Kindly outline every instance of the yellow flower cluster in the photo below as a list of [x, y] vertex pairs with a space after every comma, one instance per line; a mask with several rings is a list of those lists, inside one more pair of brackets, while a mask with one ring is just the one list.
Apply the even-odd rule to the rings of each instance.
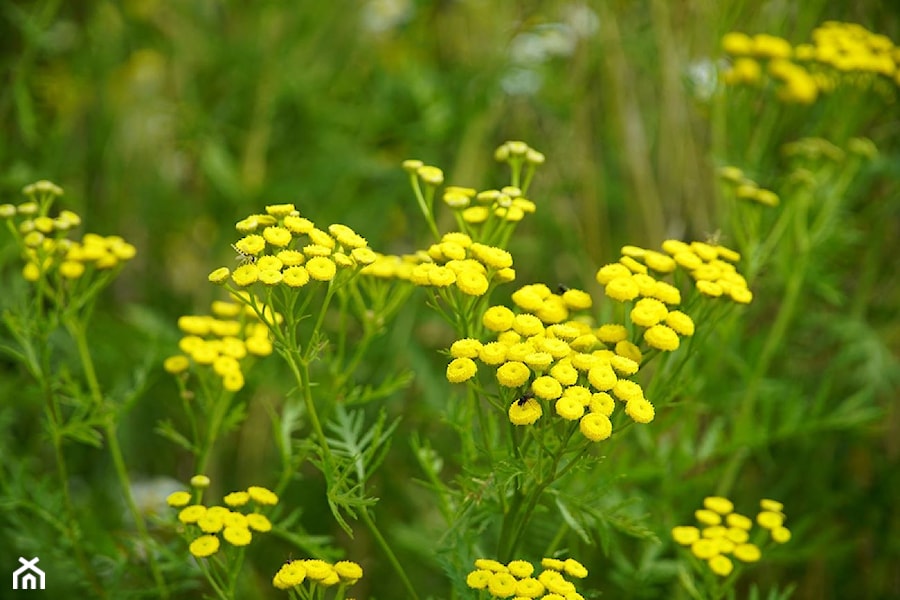
[[778, 206], [780, 200], [778, 195], [773, 191], [760, 187], [758, 183], [747, 177], [740, 168], [733, 166], [725, 166], [719, 169], [719, 175], [729, 186], [734, 194], [739, 199], [755, 202], [763, 205], [773, 207]]
[[[224, 389], [233, 392], [239, 391], [245, 384], [240, 362], [248, 356], [264, 357], [272, 353], [273, 347], [269, 328], [248, 305], [234, 302], [214, 301], [211, 307], [212, 315], [186, 315], [179, 318], [177, 327], [186, 334], [179, 342], [179, 348], [183, 354], [168, 357], [164, 362], [164, 370], [175, 375], [185, 372], [192, 362], [203, 367], [210, 367], [221, 379]], [[273, 318], [276, 323], [281, 320], [281, 315], [275, 312]], [[264, 314], [269, 314], [266, 306]]]
[[381, 278], [394, 278], [407, 280], [420, 287], [443, 288], [454, 287], [464, 294], [470, 296], [484, 296], [492, 285], [513, 280], [515, 276], [511, 254], [505, 250], [473, 241], [469, 235], [461, 232], [451, 232], [443, 235], [440, 242], [433, 244], [425, 251], [403, 257], [379, 255], [373, 263], [364, 267], [360, 273]]
[[808, 104], [814, 103], [820, 92], [829, 92], [842, 83], [860, 86], [869, 86], [891, 97], [893, 85], [900, 85], [900, 49], [886, 36], [873, 33], [858, 24], [828, 21], [812, 32], [812, 42], [792, 46], [787, 40], [767, 34], [748, 35], [740, 32], [731, 32], [722, 37], [723, 50], [734, 58], [732, 66], [723, 76], [727, 85], [756, 84], [762, 80], [762, 67], [759, 61], [766, 61], [766, 69], [770, 77], [779, 82], [778, 97], [785, 102]]
[[519, 313], [504, 306], [492, 306], [482, 316], [482, 324], [496, 335], [496, 339], [486, 343], [470, 338], [458, 340], [449, 348], [452, 359], [447, 368], [447, 380], [453, 383], [465, 382], [475, 376], [477, 369], [475, 359], [496, 370], [496, 379], [501, 386], [516, 389], [519, 399], [512, 402], [508, 410], [509, 420], [516, 425], [532, 425], [543, 415], [542, 401], [553, 402], [556, 414], [567, 421], [579, 421], [581, 434], [593, 441], [606, 440], [612, 433], [611, 416], [615, 408], [614, 396], [625, 403], [625, 412], [637, 423], [648, 423], [654, 419], [654, 406], [645, 398], [641, 386], [628, 378], [638, 372], [642, 358], [640, 350], [626, 339], [625, 327], [605, 325], [595, 329], [574, 314], [590, 309], [593, 301], [588, 293], [575, 289], [568, 289], [559, 294], [553, 292], [544, 284], [525, 285], [512, 294]]
[[505, 565], [495, 560], [482, 558], [474, 562], [475, 569], [468, 574], [466, 580], [467, 586], [473, 589], [487, 591], [491, 598], [502, 598], [554, 600], [582, 600], [583, 596], [577, 590], [575, 584], [568, 580], [566, 575], [580, 580], [587, 576], [588, 571], [581, 563], [573, 559], [544, 558], [541, 562], [542, 572], [534, 577], [534, 567], [530, 562], [522, 560], [514, 560]]
[[473, 189], [453, 186], [445, 188], [443, 197], [444, 203], [452, 209], [461, 211], [460, 215], [463, 221], [471, 225], [478, 225], [486, 223], [493, 217], [503, 221], [512, 222], [519, 222], [528, 214], [534, 213], [536, 209], [534, 202], [523, 197], [521, 189], [514, 186], [507, 186], [499, 190], [493, 189], [477, 192]]
[[233, 245], [241, 263], [233, 272], [227, 267], [221, 267], [209, 274], [209, 281], [222, 284], [230, 277], [239, 287], [247, 287], [259, 282], [266, 286], [284, 285], [293, 288], [303, 287], [312, 280], [326, 282], [335, 278], [339, 269], [356, 269], [375, 261], [376, 255], [368, 246], [367, 241], [346, 225], [332, 223], [325, 232], [308, 219], [301, 217], [293, 204], [266, 206], [266, 214], [250, 215], [236, 224], [236, 230], [245, 235]]
[[48, 181], [40, 181], [24, 187], [23, 192], [30, 199], [18, 205], [0, 204], [0, 218], [6, 219], [9, 227], [22, 251], [25, 261], [23, 276], [29, 282], [46, 281], [58, 285], [67, 280], [76, 280], [100, 271], [109, 271], [136, 256], [136, 248], [119, 236], [102, 236], [92, 233], [85, 233], [79, 242], [68, 238], [70, 232], [81, 224], [81, 217], [70, 210], [63, 210], [55, 217], [48, 216], [54, 199], [63, 194], [63, 189]]
[[[193, 556], [200, 558], [209, 557], [218, 551], [221, 545], [219, 536], [231, 545], [240, 547], [248, 545], [252, 540], [253, 532], [263, 533], [272, 530], [272, 525], [268, 518], [258, 510], [262, 507], [273, 506], [278, 503], [277, 495], [265, 487], [252, 486], [243, 491], [233, 492], [225, 496], [224, 501], [225, 506], [217, 505], [207, 507], [202, 504], [190, 504], [194, 496], [188, 491], [174, 492], [167, 497], [167, 503], [174, 508], [181, 508], [177, 518], [180, 522], [189, 527], [189, 531], [200, 534], [190, 543], [189, 550]], [[252, 501], [255, 506], [253, 512], [242, 512], [234, 509], [243, 507]], [[208, 483], [208, 478], [204, 478], [203, 485], [194, 487], [204, 488]]]
[[[596, 273], [596, 280], [605, 287], [606, 296], [621, 302], [633, 301], [638, 298], [652, 298], [670, 307], [681, 304], [681, 295], [679, 289], [668, 283], [655, 278], [649, 273], [670, 274], [679, 268], [688, 272], [695, 282], [696, 289], [706, 296], [715, 297], [725, 296], [738, 303], [745, 304], [752, 302], [752, 292], [748, 289], [746, 281], [733, 264], [741, 259], [739, 253], [720, 245], [696, 241], [689, 243], [671, 239], [663, 242], [661, 252], [633, 246], [624, 246], [619, 262], [606, 265]], [[667, 351], [678, 349], [678, 336], [692, 335], [693, 323], [686, 320], [687, 315], [679, 311], [663, 312], [659, 305], [654, 303], [661, 321], [653, 326], [645, 319], [637, 321], [632, 310], [632, 320], [635, 324], [645, 328], [643, 339], [650, 347]]]
[[[672, 531], [672, 537], [680, 545], [689, 546], [693, 555], [706, 562], [711, 570], [718, 575], [725, 577], [732, 572], [734, 565], [730, 557], [734, 557], [744, 563], [758, 562], [762, 554], [759, 545], [750, 541], [753, 522], [749, 517], [735, 512], [733, 503], [725, 497], [712, 496], [705, 498], [702, 509], [695, 511], [695, 516], [702, 529], [695, 526], [675, 526]], [[757, 516], [756, 521], [759, 526], [768, 531], [771, 540], [780, 544], [790, 540], [791, 533], [784, 525], [785, 516], [782, 503], [769, 499], [760, 500], [761, 509]]]
[[[312, 588], [319, 586], [323, 588], [339, 585], [341, 589], [354, 585], [363, 575], [362, 567], [358, 563], [351, 561], [339, 561], [333, 564], [317, 559], [307, 559], [305, 560], [289, 560], [282, 566], [273, 578], [273, 584], [277, 589], [288, 590], [300, 585], [305, 581], [310, 583]], [[322, 589], [314, 595], [311, 589], [309, 595], [303, 597], [321, 597]]]

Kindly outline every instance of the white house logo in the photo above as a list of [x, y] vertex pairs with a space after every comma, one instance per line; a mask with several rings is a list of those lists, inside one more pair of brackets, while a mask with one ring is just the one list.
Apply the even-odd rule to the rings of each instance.
[[18, 559], [22, 566], [13, 573], [12, 589], [16, 590], [20, 589], [25, 590], [45, 589], [45, 573], [41, 569], [35, 566], [40, 560], [37, 556], [29, 561], [22, 557]]

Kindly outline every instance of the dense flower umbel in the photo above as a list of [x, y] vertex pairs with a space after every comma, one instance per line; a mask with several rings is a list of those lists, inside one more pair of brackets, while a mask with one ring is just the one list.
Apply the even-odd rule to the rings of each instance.
[[724, 73], [724, 82], [729, 85], [759, 85], [763, 80], [763, 71], [776, 83], [778, 98], [784, 102], [810, 104], [816, 101], [820, 94], [830, 92], [839, 86], [848, 85], [870, 88], [889, 99], [893, 99], [895, 86], [900, 85], [900, 56], [893, 42], [886, 36], [872, 33], [858, 24], [829, 21], [812, 31], [812, 42], [792, 46], [787, 40], [767, 34], [748, 35], [740, 32], [730, 32], [722, 38], [723, 50], [733, 58], [732, 66]]
[[[240, 391], [244, 384], [244, 376], [241, 366], [242, 361], [251, 356], [262, 357], [272, 354], [273, 348], [270, 330], [259, 318], [256, 312], [244, 303], [216, 301], [212, 303], [212, 315], [186, 315], [179, 318], [177, 327], [186, 334], [179, 342], [179, 349], [184, 353], [169, 357], [164, 362], [165, 370], [176, 375], [187, 371], [192, 362], [199, 368], [210, 368], [220, 377], [224, 388], [232, 392]], [[274, 318], [278, 322], [282, 316], [275, 313]]]
[[585, 322], [583, 313], [592, 306], [591, 296], [580, 290], [570, 289], [555, 294], [543, 283], [520, 287], [512, 296], [516, 311], [504, 306], [492, 306], [483, 313], [483, 326], [495, 335], [495, 339], [484, 343], [474, 339], [457, 340], [450, 348], [452, 359], [447, 369], [447, 379], [454, 383], [467, 381], [476, 375], [479, 362], [494, 370], [497, 382], [501, 387], [513, 389], [516, 398], [508, 408], [508, 419], [515, 425], [531, 425], [541, 418], [546, 410], [567, 421], [578, 421], [581, 433], [593, 442], [607, 439], [612, 433], [611, 417], [618, 399], [625, 404], [625, 411], [635, 422], [648, 423], [654, 419], [654, 406], [644, 397], [641, 385], [629, 379], [640, 369], [641, 350], [625, 339], [625, 327], [606, 324], [596, 329]]
[[378, 255], [373, 263], [363, 268], [361, 274], [382, 278], [394, 278], [407, 280], [418, 286], [436, 289], [449, 288], [457, 290], [466, 296], [484, 296], [493, 285], [514, 279], [515, 273], [512, 267], [512, 257], [506, 250], [474, 242], [468, 234], [457, 232], [443, 234], [440, 242], [434, 244], [427, 250], [403, 257]]
[[375, 261], [376, 255], [368, 246], [367, 241], [343, 223], [329, 225], [326, 231], [318, 228], [311, 220], [302, 217], [292, 204], [266, 206], [266, 214], [250, 215], [236, 224], [236, 229], [245, 236], [232, 245], [238, 254], [239, 266], [232, 271], [229, 267], [220, 267], [209, 274], [211, 282], [224, 284], [230, 278], [238, 287], [248, 287], [258, 283], [268, 287], [281, 285], [298, 289], [314, 281], [328, 282], [335, 278], [340, 270], [356, 270]]
[[102, 236], [92, 233], [85, 233], [79, 241], [71, 238], [72, 231], [81, 224], [81, 217], [70, 210], [63, 210], [53, 217], [49, 216], [52, 205], [56, 198], [63, 195], [63, 190], [49, 181], [40, 181], [24, 187], [23, 192], [29, 200], [18, 205], [0, 204], [0, 218], [4, 219], [21, 250], [25, 263], [22, 274], [25, 279], [43, 286], [48, 295], [65, 305], [65, 294], [76, 294], [80, 290], [88, 292], [94, 280], [105, 277], [136, 255], [136, 248], [118, 236]]
[[[695, 511], [695, 517], [700, 526], [678, 526], [672, 529], [672, 537], [679, 544], [690, 548], [693, 555], [706, 563], [713, 572], [723, 577], [728, 576], [734, 568], [733, 558], [745, 563], [757, 562], [762, 556], [760, 545], [766, 536], [753, 533], [753, 521], [747, 516], [734, 512], [734, 506], [731, 501], [722, 497], [714, 496], [705, 498], [703, 508]], [[760, 503], [761, 509], [755, 520], [762, 529], [766, 530], [771, 541], [780, 544], [790, 540], [791, 533], [784, 525], [785, 516], [782, 503], [764, 498]]]
[[[252, 486], [245, 491], [233, 492], [224, 497], [224, 506], [219, 505], [207, 506], [197, 503], [191, 505], [194, 495], [186, 491], [178, 491], [168, 495], [167, 502], [170, 506], [181, 509], [177, 519], [184, 525], [189, 536], [194, 537], [189, 546], [189, 550], [196, 558], [204, 558], [216, 553], [221, 546], [220, 537], [231, 546], [241, 547], [248, 545], [252, 541], [254, 533], [263, 533], [272, 530], [272, 525], [268, 518], [261, 512], [265, 507], [277, 504], [278, 500], [277, 495], [264, 487]], [[200, 479], [196, 476], [191, 480], [196, 489], [201, 490], [208, 486], [208, 478]], [[253, 508], [253, 512], [234, 510], [241, 507]]]
[[779, 197], [775, 192], [761, 187], [754, 181], [745, 175], [742, 170], [734, 166], [726, 166], [719, 169], [719, 174], [721, 178], [728, 186], [737, 199], [741, 200], [754, 202], [771, 207], [776, 207], [779, 203]]
[[737, 270], [734, 263], [740, 260], [740, 254], [721, 245], [696, 241], [689, 244], [678, 240], [665, 240], [662, 245], [663, 252], [631, 246], [623, 246], [620, 262], [606, 265], [599, 270], [596, 276], [598, 283], [605, 286], [606, 295], [621, 302], [630, 302], [644, 297], [662, 302], [662, 308], [655, 303], [648, 304], [661, 318], [656, 325], [648, 324], [644, 309], [638, 311], [639, 320], [632, 310], [632, 322], [645, 329], [643, 338], [650, 346], [659, 350], [671, 351], [678, 347], [678, 338], [693, 334], [693, 325], [682, 312], [669, 310], [681, 303], [681, 293], [679, 289], [654, 277], [651, 272], [664, 277], [679, 268], [689, 273], [698, 291], [709, 297], [726, 297], [737, 303], [747, 304], [752, 301], [752, 293], [747, 286], [746, 280]]
[[588, 574], [587, 569], [579, 562], [573, 559], [544, 558], [541, 563], [542, 571], [536, 575], [534, 567], [531, 563], [523, 560], [514, 560], [505, 565], [495, 560], [482, 558], [474, 561], [475, 569], [468, 574], [466, 580], [467, 587], [477, 590], [484, 590], [493, 598], [532, 598], [544, 600], [580, 600], [584, 597], [578, 592], [575, 585], [566, 576], [583, 580]]
[[[310, 585], [309, 598], [314, 593], [320, 594], [324, 591], [321, 589], [313, 591], [316, 587], [327, 588], [338, 586], [339, 590], [353, 585], [363, 577], [362, 567], [358, 563], [351, 561], [340, 561], [332, 564], [322, 560], [312, 559], [304, 560], [288, 560], [278, 571], [273, 578], [273, 584], [277, 589], [289, 590], [306, 583]], [[325, 596], [316, 595], [317, 598]]]

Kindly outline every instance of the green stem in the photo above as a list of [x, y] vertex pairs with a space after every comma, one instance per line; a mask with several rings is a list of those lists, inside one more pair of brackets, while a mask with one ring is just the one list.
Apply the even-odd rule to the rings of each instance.
[[400, 563], [387, 542], [373, 521], [367, 509], [363, 508], [361, 512], [362, 519], [385, 554], [407, 591], [410, 598], [414, 600], [418, 600], [418, 596], [413, 586]]
[[[154, 552], [152, 541], [149, 535], [145, 521], [132, 495], [130, 480], [121, 448], [119, 443], [114, 419], [109, 415], [105, 415], [107, 419], [104, 427], [108, 446], [122, 493], [138, 531], [139, 537], [146, 550], [151, 572], [160, 597], [168, 598], [169, 594]], [[64, 318], [66, 326], [76, 343], [80, 359], [94, 404], [105, 412], [104, 401], [91, 355], [87, 344], [86, 329], [83, 322], [73, 315]]]

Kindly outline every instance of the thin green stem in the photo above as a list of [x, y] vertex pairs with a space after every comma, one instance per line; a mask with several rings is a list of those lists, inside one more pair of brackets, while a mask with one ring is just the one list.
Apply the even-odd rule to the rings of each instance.
[[367, 508], [361, 510], [361, 518], [369, 529], [378, 544], [387, 557], [390, 563], [406, 589], [410, 597], [414, 600], [418, 600], [418, 596], [403, 567], [372, 519]]

